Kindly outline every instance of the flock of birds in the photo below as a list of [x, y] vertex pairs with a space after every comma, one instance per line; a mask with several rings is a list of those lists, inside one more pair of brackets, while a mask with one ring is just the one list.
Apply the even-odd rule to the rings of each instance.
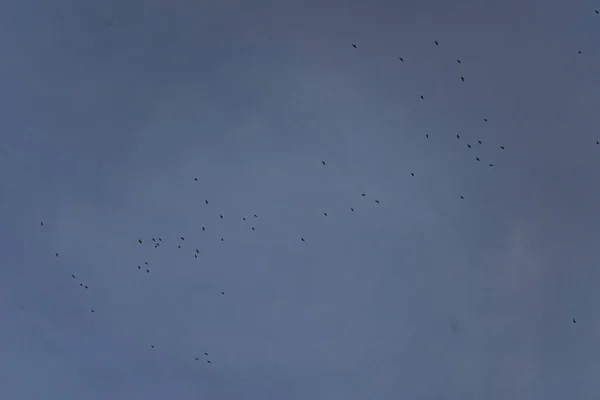
[[[154, 249], [160, 248], [165, 242], [162, 237], [152, 237], [148, 239], [137, 238], [138, 245], [144, 245], [149, 239]], [[151, 273], [150, 265], [146, 260], [145, 262], [133, 267], [147, 274]], [[465, 148], [470, 149], [483, 145], [482, 140], [477, 140], [473, 142], [464, 143]], [[77, 282], [79, 286], [87, 290], [90, 288], [88, 284], [83, 282], [79, 282], [75, 274], [71, 274], [71, 278]], [[177, 240], [176, 248], [181, 249], [182, 245], [186, 237], [180, 236]], [[255, 220], [259, 218], [256, 213], [250, 217], [241, 217], [243, 221], [251, 218]], [[105, 20], [105, 26], [108, 28], [113, 26], [113, 20]], [[200, 253], [199, 249], [195, 248], [193, 252], [194, 257], [197, 258]], [[473, 155], [474, 160], [481, 163], [481, 157], [478, 155]], [[488, 167], [493, 167], [496, 165], [492, 162], [487, 162]], [[324, 160], [321, 161], [323, 167], [327, 167], [327, 162]], [[503, 145], [499, 146], [500, 151], [505, 151], [505, 146]], [[399, 57], [399, 62], [405, 63], [404, 57]], [[303, 242], [307, 241], [301, 235], [298, 239]], [[206, 357], [205, 362], [211, 365], [211, 360]], [[439, 41], [434, 41], [434, 46], [440, 46]], [[461, 141], [461, 136], [456, 133], [456, 139]], [[54, 252], [55, 258], [59, 258], [59, 252]], [[460, 76], [461, 81], [465, 83], [465, 76]], [[357, 44], [352, 44], [353, 49], [358, 49]], [[461, 59], [456, 59], [457, 64], [462, 64]], [[380, 204], [379, 199], [374, 199], [375, 204]], [[96, 309], [92, 308], [88, 311], [93, 314]], [[219, 217], [222, 221], [225, 217], [219, 213]], [[207, 229], [201, 225], [201, 229], [204, 233]], [[193, 357], [195, 361], [199, 361], [201, 357]], [[328, 217], [328, 212], [323, 212], [324, 217]], [[361, 193], [361, 197], [366, 197], [367, 193]], [[411, 171], [410, 175], [415, 178], [415, 173]], [[209, 353], [204, 351], [204, 356], [208, 357]], [[488, 118], [483, 118], [484, 123], [488, 122]], [[574, 317], [571, 321], [575, 324], [577, 322]], [[429, 139], [429, 135], [425, 133], [425, 139]], [[151, 343], [150, 348], [154, 349], [155, 345]], [[350, 211], [355, 213], [355, 209], [351, 207]], [[40, 223], [42, 228], [45, 226], [43, 221]], [[209, 204], [208, 200], [204, 200], [205, 205]], [[599, 14], [599, 10], [594, 10], [595, 14]], [[420, 95], [420, 99], [424, 100], [424, 95]], [[255, 231], [255, 226], [251, 226], [251, 230]], [[223, 242], [225, 238], [221, 237], [219, 241]], [[194, 178], [194, 182], [198, 182], [198, 178]], [[460, 199], [464, 200], [464, 196], [460, 195]], [[219, 293], [225, 295], [224, 290]], [[600, 140], [595, 143], [600, 145]], [[582, 53], [579, 49], [578, 54]]]

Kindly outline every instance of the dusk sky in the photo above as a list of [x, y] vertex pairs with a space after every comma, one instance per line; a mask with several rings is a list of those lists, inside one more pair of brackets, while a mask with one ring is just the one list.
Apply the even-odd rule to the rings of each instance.
[[162, 400], [166, 399], [253, 400], [417, 400], [551, 400], [600, 398], [600, 149], [600, 23], [599, 1], [575, 0], [269, 1], [9, 0], [0, 4], [0, 91], [2, 128], [0, 138], [0, 393], [2, 399]]

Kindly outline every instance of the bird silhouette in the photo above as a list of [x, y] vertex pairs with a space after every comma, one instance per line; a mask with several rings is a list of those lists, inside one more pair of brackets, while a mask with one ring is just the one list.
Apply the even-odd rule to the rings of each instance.
[[468, 146], [466, 147], [471, 148], [471, 145], [469, 144], [466, 145]]
[[184, 237], [180, 237], [180, 238], [182, 241], [186, 239]]
[[460, 198], [463, 199], [465, 198], [461, 195]]
[[477, 159], [475, 160], [480, 161], [480, 158], [478, 157], [475, 158]]
[[205, 200], [205, 204], [208, 205], [208, 200]]
[[487, 122], [489, 120], [487, 118], [483, 118], [484, 122]]
[[461, 60], [459, 59], [457, 59], [457, 63], [461, 64]]
[[465, 81], [465, 78], [461, 76], [462, 83], [463, 82]]
[[138, 239], [138, 241], [141, 245], [142, 244], [142, 240], [140, 239]]
[[482, 144], [482, 141], [480, 140], [477, 141], [479, 142], [477, 143]]
[[357, 48], [357, 45], [356, 44], [352, 44], [353, 47], [356, 48]]
[[324, 161], [322, 161], [322, 165], [326, 165], [326, 162]]
[[198, 178], [194, 178], [195, 181], [198, 181]]
[[427, 134], [424, 136], [427, 138], [429, 138], [429, 135]]
[[380, 204], [379, 200], [375, 200], [376, 203]]
[[[500, 146], [500, 147], [503, 151], [505, 148], [504, 146]], [[600, 143], [596, 143], [599, 144], [600, 144]]]
[[328, 216], [328, 214], [326, 213], [324, 213], [324, 216]]
[[434, 41], [435, 45], [438, 46], [439, 46], [439, 45], [438, 41]]
[[43, 220], [41, 223], [40, 221], [40, 224], [43, 228], [44, 225]]
[[573, 323], [576, 323], [576, 319], [572, 318], [574, 319], [572, 319]]
[[223, 219], [223, 215], [221, 213], [220, 215], [220, 219]]
[[404, 61], [402, 57], [399, 57], [399, 59], [401, 62], [405, 62]]
[[54, 256], [59, 257], [59, 254], [57, 253], [54, 254], [56, 255]]
[[414, 176], [416, 175], [412, 172], [411, 171], [411, 176], [415, 177]]
[[419, 97], [422, 99], [424, 99], [424, 96], [422, 95]]
[[353, 213], [354, 211], [354, 209], [352, 208], [350, 208]]
[[301, 239], [304, 243], [305, 241], [305, 240], [302, 236]]

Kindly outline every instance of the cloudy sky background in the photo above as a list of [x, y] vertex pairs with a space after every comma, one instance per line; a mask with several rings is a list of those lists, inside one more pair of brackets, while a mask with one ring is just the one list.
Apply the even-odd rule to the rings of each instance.
[[[599, 154], [600, 20], [593, 1], [297, 1], [211, 2], [31, 0], [0, 5], [0, 91], [2, 128], [0, 150], [0, 321], [0, 397], [8, 399], [400, 399], [591, 399], [600, 397], [599, 238]], [[150, 238], [161, 236], [164, 244], [155, 250]], [[152, 274], [136, 269], [147, 260]]]

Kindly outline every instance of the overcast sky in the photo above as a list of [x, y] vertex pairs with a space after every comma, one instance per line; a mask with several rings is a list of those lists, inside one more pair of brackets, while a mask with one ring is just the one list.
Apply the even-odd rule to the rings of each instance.
[[13, 0], [0, 4], [0, 92], [2, 129], [0, 135], [0, 397], [8, 399], [345, 399], [596, 399], [600, 396], [599, 225], [600, 109], [600, 15], [595, 1], [357, 1], [140, 1]]

